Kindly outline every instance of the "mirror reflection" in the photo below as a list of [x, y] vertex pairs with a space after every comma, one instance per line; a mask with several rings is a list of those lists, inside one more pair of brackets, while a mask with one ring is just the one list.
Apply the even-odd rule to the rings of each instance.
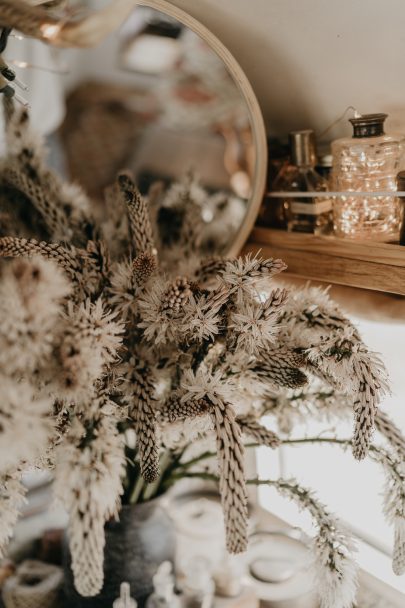
[[221, 59], [202, 38], [176, 20], [150, 8], [138, 7], [120, 30], [95, 49], [71, 51], [71, 65], [66, 102], [66, 115], [61, 131], [67, 175], [82, 185], [88, 194], [102, 206], [105, 188], [112, 184], [119, 170], [126, 167], [134, 173], [141, 193], [150, 196], [151, 210], [158, 224], [161, 246], [173, 246], [187, 211], [192, 210], [195, 237], [204, 251], [226, 251], [242, 224], [249, 204], [255, 173], [255, 149], [249, 111], [243, 95]]

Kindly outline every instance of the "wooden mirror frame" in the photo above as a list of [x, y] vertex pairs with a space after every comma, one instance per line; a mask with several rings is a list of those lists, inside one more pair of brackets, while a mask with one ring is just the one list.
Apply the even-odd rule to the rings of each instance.
[[255, 148], [255, 171], [252, 190], [245, 216], [242, 224], [225, 254], [228, 257], [233, 257], [239, 254], [250, 234], [255, 223], [262, 202], [267, 180], [267, 140], [263, 117], [257, 99], [249, 81], [244, 72], [232, 54], [218, 38], [206, 27], [183, 10], [174, 6], [166, 0], [140, 0], [137, 4], [149, 7], [163, 12], [176, 19], [203, 39], [216, 54], [221, 58], [245, 100], [249, 113]]
[[119, 28], [137, 6], [145, 6], [162, 12], [175, 19], [201, 37], [222, 60], [247, 104], [251, 124], [256, 155], [252, 191], [243, 223], [237, 232], [233, 241], [225, 252], [225, 256], [232, 257], [239, 254], [253, 228], [262, 202], [267, 180], [267, 139], [262, 114], [256, 97], [248, 79], [235, 58], [219, 39], [206, 27], [183, 10], [173, 5], [167, 0], [113, 0], [103, 9], [77, 21], [59, 22], [51, 17], [40, 5], [44, 0], [30, 0], [23, 2], [19, 0], [5, 0], [0, 3], [4, 7], [0, 15], [0, 27], [9, 27], [14, 28], [29, 36], [33, 36], [49, 44], [61, 47], [86, 47], [98, 45], [106, 36]]

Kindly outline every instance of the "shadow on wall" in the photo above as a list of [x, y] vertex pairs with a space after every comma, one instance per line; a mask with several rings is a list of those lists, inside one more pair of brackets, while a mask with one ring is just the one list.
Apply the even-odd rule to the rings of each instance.
[[[248, 76], [258, 97], [269, 132], [275, 135], [282, 135], [292, 129], [313, 127], [319, 134], [343, 113], [347, 106], [353, 105], [362, 113], [385, 111], [391, 115], [386, 130], [405, 132], [405, 119], [402, 78], [405, 37], [402, 31], [403, 0], [342, 0], [338, 3], [321, 0], [210, 0], [172, 0], [172, 3], [189, 12], [215, 33], [235, 56]], [[327, 135], [330, 140], [347, 134], [345, 124], [341, 123]]]

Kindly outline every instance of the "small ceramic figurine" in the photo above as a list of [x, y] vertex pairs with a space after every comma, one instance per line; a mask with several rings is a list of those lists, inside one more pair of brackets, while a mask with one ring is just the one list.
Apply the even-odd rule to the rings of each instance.
[[180, 608], [181, 604], [179, 598], [175, 595], [174, 590], [175, 585], [172, 570], [172, 564], [168, 561], [164, 561], [159, 567], [153, 578], [154, 590], [153, 594], [149, 598], [146, 605], [146, 608]]
[[131, 598], [130, 593], [130, 585], [126, 582], [122, 582], [120, 588], [120, 597], [116, 600], [115, 600], [113, 604], [113, 608], [137, 608], [137, 602]]
[[205, 558], [199, 558], [195, 557], [184, 571], [185, 579], [182, 588], [185, 608], [212, 608], [213, 604], [215, 588], [208, 562]]

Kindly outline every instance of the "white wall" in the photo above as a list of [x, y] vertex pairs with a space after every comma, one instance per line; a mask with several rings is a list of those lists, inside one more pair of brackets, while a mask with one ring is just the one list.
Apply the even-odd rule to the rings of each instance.
[[[361, 113], [384, 111], [390, 114], [389, 130], [405, 130], [405, 0], [170, 0], [176, 5], [190, 13], [211, 29], [229, 48], [246, 72], [259, 99], [268, 129], [271, 133], [282, 134], [294, 128], [315, 127], [319, 134], [350, 105], [354, 105]], [[341, 126], [329, 134], [328, 138], [339, 136], [343, 131]]]

